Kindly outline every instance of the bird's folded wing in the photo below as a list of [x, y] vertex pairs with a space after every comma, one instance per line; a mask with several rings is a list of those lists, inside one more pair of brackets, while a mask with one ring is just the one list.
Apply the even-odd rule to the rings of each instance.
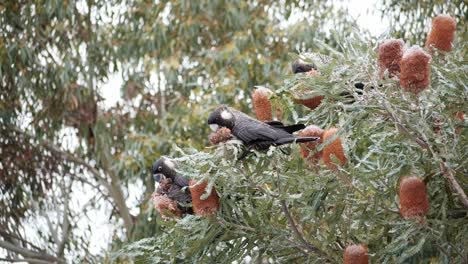
[[280, 138], [285, 137], [290, 137], [291, 135], [287, 132], [281, 129], [273, 127], [269, 125], [259, 122], [244, 122], [240, 124], [236, 124], [235, 132], [235, 136], [239, 139], [246, 143], [250, 143], [262, 141], [271, 141], [273, 142]]
[[189, 186], [189, 179], [185, 177], [177, 175], [174, 178], [175, 185], [176, 183], [178, 186], [183, 187]]
[[191, 201], [191, 196], [189, 191], [185, 189], [182, 189], [174, 185], [170, 188], [170, 189], [167, 195], [169, 198], [178, 202], [185, 203], [190, 203]]

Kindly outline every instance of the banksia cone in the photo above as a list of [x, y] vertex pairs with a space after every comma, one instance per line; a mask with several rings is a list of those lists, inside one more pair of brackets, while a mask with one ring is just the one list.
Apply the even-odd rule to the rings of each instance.
[[396, 75], [400, 72], [400, 62], [403, 55], [404, 49], [404, 42], [400, 39], [390, 39], [385, 41], [379, 45], [378, 54], [378, 64], [380, 69], [379, 76], [382, 80], [385, 69], [388, 69], [389, 73], [389, 77], [392, 77]]
[[432, 23], [432, 28], [430, 32], [426, 41], [426, 47], [432, 55], [435, 51], [434, 48], [445, 51], [450, 51], [452, 47], [452, 43], [454, 38], [454, 34], [456, 30], [456, 22], [454, 18], [448, 15], [439, 15], [434, 17]]
[[425, 52], [419, 47], [412, 47], [405, 52], [402, 58], [401, 63], [401, 68], [400, 83], [402, 87], [406, 90], [417, 94], [423, 90], [429, 85], [430, 81], [430, 68], [431, 56]]
[[[459, 119], [455, 121], [463, 122], [465, 121], [464, 114], [462, 111], [458, 111], [453, 114], [453, 116], [455, 119]], [[462, 129], [464, 128], [462, 126], [457, 125], [455, 129], [455, 132], [458, 134], [460, 134]]]
[[[347, 159], [346, 159], [341, 141], [342, 140], [338, 137], [323, 148], [322, 153], [322, 159], [325, 164], [329, 169], [333, 170], [337, 170], [337, 164], [334, 163], [334, 159], [332, 156], [336, 157], [339, 161], [340, 165], [344, 165]], [[331, 129], [326, 129], [323, 133], [321, 140], [324, 143], [331, 138], [338, 132], [338, 128], [329, 128]]]
[[[319, 106], [321, 102], [324, 98], [324, 96], [318, 96], [314, 97], [306, 99], [302, 99], [294, 98], [294, 100], [295, 102], [303, 105], [311, 109], [312, 110]], [[313, 69], [307, 72], [306, 71], [306, 75], [311, 76], [319, 76], [320, 74], [321, 73]], [[305, 91], [310, 91], [310, 88], [306, 88]]]
[[[262, 87], [256, 88], [252, 94], [253, 104], [254, 111], [256, 115], [258, 120], [263, 121], [269, 121], [273, 120], [272, 105], [270, 99], [269, 99], [272, 94], [272, 91], [268, 89]], [[277, 107], [277, 118], [280, 119], [282, 114], [281, 110]]]
[[426, 215], [429, 209], [429, 205], [427, 196], [425, 183], [417, 177], [411, 176], [403, 178], [400, 182], [400, 189], [399, 193], [400, 201], [400, 212], [402, 216], [406, 219], [416, 217], [420, 217]]
[[[452, 118], [453, 120], [454, 118], [455, 122], [459, 122], [463, 123], [465, 121], [464, 114], [462, 111], [458, 111], [453, 113]], [[433, 128], [435, 133], [439, 134], [442, 124], [442, 120], [441, 122], [440, 118], [435, 118], [434, 122], [434, 126]], [[455, 129], [455, 133], [460, 134], [463, 128], [462, 126], [456, 125]]]
[[311, 125], [309, 126], [308, 126], [299, 133], [300, 138], [301, 137], [319, 137], [320, 139], [316, 141], [303, 143], [300, 143], [301, 152], [301, 156], [308, 161], [313, 164], [314, 163], [321, 157], [322, 153], [322, 151], [316, 153], [312, 155], [316, 148], [323, 141], [321, 141], [323, 134], [323, 130], [317, 126]]
[[212, 189], [210, 195], [206, 199], [202, 200], [201, 196], [205, 194], [208, 183], [209, 182], [205, 181], [197, 185], [197, 181], [192, 179], [189, 183], [192, 199], [192, 203], [193, 211], [195, 215], [204, 216], [208, 216], [212, 215], [216, 213], [219, 207], [219, 197], [216, 192], [215, 188]]
[[347, 246], [344, 252], [344, 264], [368, 264], [369, 262], [368, 249], [365, 245], [361, 244], [357, 245], [351, 245]]
[[154, 205], [154, 207], [159, 213], [163, 219], [170, 219], [179, 218], [182, 214], [181, 210], [177, 207], [177, 202], [171, 199], [164, 195], [157, 193], [153, 193], [152, 197], [152, 201]]
[[210, 134], [209, 136], [209, 140], [211, 144], [215, 145], [219, 143], [225, 142], [231, 139], [232, 137], [231, 130], [225, 127], [220, 127], [217, 131]]

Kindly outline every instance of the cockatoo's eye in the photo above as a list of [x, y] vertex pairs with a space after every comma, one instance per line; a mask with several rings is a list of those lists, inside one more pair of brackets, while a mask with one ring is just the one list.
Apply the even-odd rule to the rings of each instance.
[[160, 165], [158, 168], [158, 171], [162, 171], [162, 167]]
[[210, 124], [210, 129], [213, 131], [217, 131], [219, 126], [216, 124]]

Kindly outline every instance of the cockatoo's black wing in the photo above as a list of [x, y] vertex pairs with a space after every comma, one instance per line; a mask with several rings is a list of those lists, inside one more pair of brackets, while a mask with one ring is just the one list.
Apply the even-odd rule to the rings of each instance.
[[189, 179], [183, 176], [176, 175], [173, 180], [175, 184], [181, 187], [184, 187], [189, 186]]
[[168, 192], [167, 191], [167, 196], [171, 199], [181, 203], [189, 203], [192, 201], [190, 193], [188, 189], [187, 188], [183, 189], [178, 186], [174, 184], [170, 187], [170, 188]]
[[253, 119], [249, 120], [242, 120], [236, 119], [236, 125], [233, 129], [232, 132], [236, 137], [242, 141], [247, 144], [254, 144], [258, 142], [269, 142], [273, 143], [282, 138], [290, 138], [294, 136], [284, 130], [269, 125], [259, 121]]
[[305, 125], [303, 124], [298, 124], [286, 126], [281, 122], [279, 121], [266, 121], [265, 123], [273, 127], [281, 129], [291, 134], [297, 131], [301, 130], [305, 128]]

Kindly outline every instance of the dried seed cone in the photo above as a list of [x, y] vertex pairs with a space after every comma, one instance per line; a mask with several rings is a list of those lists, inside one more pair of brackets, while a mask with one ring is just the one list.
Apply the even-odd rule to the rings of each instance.
[[425, 52], [419, 47], [413, 47], [404, 52], [401, 62], [401, 66], [400, 85], [406, 90], [413, 93], [417, 94], [426, 88], [430, 83], [430, 68], [431, 56]]
[[206, 192], [205, 190], [209, 182], [205, 181], [197, 185], [197, 181], [193, 179], [189, 181], [190, 190], [192, 198], [192, 203], [193, 211], [195, 215], [204, 216], [210, 216], [216, 213], [219, 207], [219, 202], [220, 204], [219, 198], [214, 187], [211, 191], [210, 195], [204, 200], [201, 199], [201, 196]]
[[309, 125], [311, 126], [308, 126], [299, 133], [300, 138], [301, 137], [319, 137], [320, 139], [316, 141], [311, 142], [301, 143], [299, 144], [301, 149], [301, 156], [306, 160], [312, 164], [315, 164], [320, 158], [322, 154], [322, 151], [312, 154], [318, 145], [322, 143], [323, 130], [320, 128], [314, 125]]
[[[329, 169], [333, 170], [337, 170], [337, 164], [334, 163], [334, 159], [332, 156], [336, 157], [339, 161], [340, 165], [344, 165], [347, 159], [346, 159], [341, 141], [339, 137], [333, 141], [323, 148], [322, 153], [322, 159], [325, 164]], [[338, 128], [330, 128], [323, 131], [322, 142], [324, 143], [331, 138], [338, 132]]]
[[416, 217], [420, 217], [426, 215], [429, 209], [429, 205], [426, 191], [426, 187], [423, 181], [417, 177], [413, 176], [403, 178], [400, 182], [400, 189], [399, 193], [400, 201], [400, 212], [402, 216], [406, 219]]
[[[321, 102], [324, 98], [324, 96], [317, 96], [315, 97], [314, 97], [306, 99], [302, 99], [294, 98], [294, 100], [295, 102], [303, 105], [313, 110], [319, 106]], [[319, 76], [320, 74], [321, 73], [313, 69], [305, 73], [308, 76]], [[306, 91], [309, 91], [310, 89], [311, 88], [307, 88]]]
[[256, 89], [255, 89], [253, 93], [252, 92], [253, 108], [258, 120], [263, 121], [269, 121], [273, 120], [272, 107], [272, 105], [269, 98], [271, 96], [272, 92], [265, 88], [261, 87]]
[[177, 202], [171, 199], [164, 195], [157, 193], [153, 193], [152, 197], [152, 201], [154, 205], [155, 210], [156, 209], [163, 219], [170, 219], [179, 218], [182, 214], [181, 210], [177, 207]]
[[447, 51], [447, 52], [451, 50], [455, 32], [456, 30], [456, 22], [454, 18], [448, 15], [439, 15], [434, 17], [432, 23], [432, 28], [430, 32], [426, 41], [426, 47], [432, 55], [435, 51], [434, 47], [439, 50]]
[[396, 75], [400, 72], [400, 62], [403, 55], [404, 49], [404, 44], [403, 40], [399, 39], [390, 39], [385, 41], [379, 45], [378, 54], [378, 64], [380, 69], [379, 76], [382, 80], [385, 69], [388, 69], [389, 73], [389, 77], [392, 77]]
[[231, 139], [232, 137], [231, 130], [225, 127], [220, 127], [217, 131], [210, 134], [209, 136], [209, 140], [211, 144], [215, 145], [220, 143], [225, 142]]
[[357, 245], [351, 245], [347, 246], [344, 252], [344, 264], [368, 264], [369, 262], [368, 249], [365, 245], [361, 244]]

